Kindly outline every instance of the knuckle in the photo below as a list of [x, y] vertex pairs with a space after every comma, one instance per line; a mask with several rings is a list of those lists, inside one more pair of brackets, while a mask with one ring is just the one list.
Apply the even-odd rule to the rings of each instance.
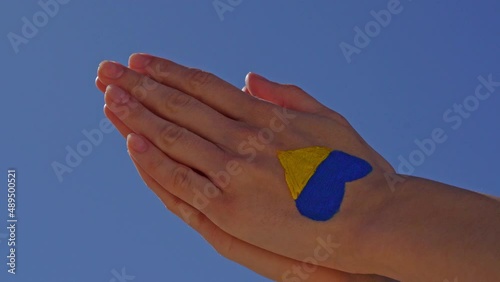
[[171, 91], [173, 92], [167, 94], [165, 97], [165, 103], [164, 108], [165, 108], [174, 113], [184, 108], [184, 109], [188, 108], [191, 103], [193, 102], [193, 98], [188, 95], [185, 94], [178, 91]]
[[174, 124], [168, 124], [161, 130], [161, 134], [160, 134], [162, 142], [166, 145], [170, 145], [174, 143], [178, 140], [182, 138], [186, 131], [185, 128], [183, 128]]
[[193, 89], [197, 89], [201, 87], [203, 87], [209, 84], [213, 79], [213, 75], [205, 71], [198, 69], [193, 69], [195, 68], [188, 70], [188, 82], [189, 86]]
[[165, 79], [171, 74], [169, 66], [170, 66], [169, 62], [168, 62], [164, 60], [158, 60], [154, 65], [154, 67], [149, 66], [147, 70], [150, 74], [154, 75], [155, 78]]
[[138, 81], [133, 88], [131, 92], [137, 100], [142, 101], [143, 101], [147, 98], [148, 94], [156, 90], [160, 85], [155, 81], [149, 77], [147, 76], [143, 76], [138, 79]]
[[162, 158], [155, 158], [151, 160], [150, 160], [148, 164], [148, 170], [153, 171], [157, 171], [161, 170], [162, 167], [164, 163]]
[[277, 105], [270, 103], [256, 100], [251, 102], [248, 106], [243, 109], [241, 109], [242, 113], [244, 111], [246, 114], [251, 115], [255, 118], [254, 119], [259, 127], [264, 126], [266, 127], [273, 115], [273, 111], [279, 107]]
[[265, 152], [270, 150], [274, 150], [277, 143], [281, 140], [280, 135], [280, 131], [274, 129], [274, 127], [269, 126], [269, 119], [265, 118], [262, 122], [263, 126], [252, 129], [247, 129], [247, 136], [242, 136], [247, 143], [251, 139], [253, 139], [254, 146], [258, 151]]
[[178, 210], [176, 209], [181, 209], [183, 201], [180, 199], [176, 197], [172, 197], [170, 201], [164, 201], [165, 206], [168, 210], [172, 212], [176, 212]]
[[136, 119], [147, 117], [146, 109], [140, 102], [135, 99], [131, 99], [129, 103], [130, 113], [130, 117]]
[[341, 114], [337, 114], [337, 119], [341, 122], [347, 125], [349, 124], [348, 120], [342, 115]]
[[350, 124], [346, 118], [342, 115], [334, 111], [328, 110], [329, 113], [331, 118], [338, 122], [340, 124], [349, 128]]
[[233, 130], [229, 131], [234, 133], [230, 134], [227, 134], [223, 136], [224, 140], [225, 143], [234, 146], [238, 147], [239, 146], [243, 143], [247, 140], [253, 136], [256, 136], [257, 132], [257, 131], [245, 125], [235, 125], [237, 126]]
[[[232, 156], [226, 155], [222, 157], [218, 163], [222, 164], [219, 170], [214, 170], [209, 172], [209, 177], [212, 183], [219, 189], [223, 191], [228, 192], [235, 189], [240, 181], [239, 177], [241, 176], [245, 169], [244, 165], [244, 161], [238, 156]], [[215, 191], [213, 194], [217, 193], [219, 191]]]
[[243, 139], [248, 139], [248, 137], [253, 136], [255, 136], [258, 132], [258, 128], [254, 126], [238, 121], [235, 125], [233, 130], [231, 131], [237, 134], [237, 136], [242, 138]]
[[301, 87], [291, 84], [286, 84], [285, 86], [289, 91], [298, 92], [304, 92], [304, 91]]
[[256, 114], [260, 115], [266, 122], [265, 123], [267, 126], [269, 119], [274, 115], [272, 115], [275, 110], [280, 108], [280, 107], [274, 104], [270, 103], [259, 103], [259, 105], [255, 107], [255, 110]]
[[140, 83], [139, 85], [143, 88], [149, 91], [156, 90], [161, 85], [151, 78], [147, 76], [142, 76], [141, 80], [140, 78]]
[[210, 199], [214, 199], [220, 196], [221, 194], [221, 190], [212, 182], [207, 182], [204, 186], [202, 190], [203, 195]]
[[205, 217], [203, 213], [199, 212], [195, 212], [197, 213], [191, 213], [189, 214], [189, 218], [185, 219], [183, 219], [187, 224], [196, 230], [202, 229], [205, 225], [209, 223], [207, 218]]
[[130, 116], [131, 112], [131, 110], [129, 106], [123, 105], [119, 105], [113, 102], [107, 102], [106, 105], [113, 110], [114, 114], [121, 120], [125, 120]]
[[213, 246], [217, 253], [222, 256], [228, 259], [231, 259], [234, 255], [234, 245], [235, 243], [233, 238], [231, 238], [228, 240], [220, 241], [213, 244]]
[[173, 185], [178, 188], [182, 189], [186, 189], [190, 187], [191, 187], [192, 179], [192, 173], [191, 169], [181, 166], [178, 167], [173, 170]]

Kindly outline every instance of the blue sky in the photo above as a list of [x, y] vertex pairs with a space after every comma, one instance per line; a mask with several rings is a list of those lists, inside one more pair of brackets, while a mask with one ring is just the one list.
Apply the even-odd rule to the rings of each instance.
[[[407, 172], [485, 193], [500, 195], [500, 181], [498, 177], [500, 101], [500, 87], [485, 86], [484, 80], [500, 81], [500, 22], [498, 1], [402, 1], [396, 8], [394, 0], [368, 1], [243, 1], [222, 15], [218, 14], [211, 1], [119, 1], [60, 1], [58, 11], [46, 16], [37, 1], [1, 1], [0, 6], [0, 54], [2, 62], [0, 123], [2, 128], [0, 169], [5, 180], [9, 167], [17, 169], [17, 275], [7, 274], [7, 222], [7, 185], [5, 181], [0, 186], [0, 281], [52, 281], [56, 282], [117, 281], [115, 274], [123, 270], [137, 281], [268, 281], [248, 270], [222, 258], [193, 231], [168, 212], [143, 183], [129, 160], [122, 137], [115, 131], [103, 134], [102, 141], [93, 143], [71, 173], [65, 173], [60, 182], [51, 165], [54, 162], [65, 163], [66, 154], [88, 138], [81, 132], [97, 130], [104, 118], [102, 94], [94, 88], [97, 64], [106, 58], [124, 63], [132, 52], [148, 52], [213, 72], [236, 85], [242, 86], [246, 72], [256, 72], [278, 81], [297, 84], [330, 107], [345, 115], [366, 140], [395, 166]], [[417, 142], [432, 137], [435, 130], [441, 135], [433, 150], [419, 149]], [[390, 10], [391, 20], [374, 24], [373, 10], [380, 16], [379, 10]], [[37, 31], [26, 29], [23, 35], [23, 17], [39, 26]], [[340, 46], [343, 42], [356, 52], [346, 58]], [[367, 26], [369, 35], [356, 35], [355, 26], [364, 31]]]

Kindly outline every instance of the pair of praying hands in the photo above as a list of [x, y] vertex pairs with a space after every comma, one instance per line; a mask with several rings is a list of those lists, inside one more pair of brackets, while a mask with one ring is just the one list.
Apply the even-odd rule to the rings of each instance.
[[[406, 265], [396, 252], [382, 242], [393, 242], [385, 228], [399, 228], [388, 223], [399, 222], [387, 207], [401, 208], [394, 200], [395, 195], [387, 186], [387, 176], [401, 179], [388, 162], [369, 146], [342, 116], [324, 106], [298, 87], [275, 83], [255, 74], [248, 74], [244, 89], [237, 88], [214, 75], [204, 71], [183, 66], [168, 60], [145, 54], [132, 54], [127, 67], [108, 60], [100, 64], [95, 85], [105, 94], [105, 114], [127, 140], [128, 151], [141, 177], [168, 208], [198, 232], [222, 255], [270, 279], [287, 282], [310, 281], [394, 281], [390, 277], [397, 279], [418, 277], [419, 264]], [[338, 213], [329, 220], [321, 222], [309, 219], [298, 212], [285, 180], [283, 168], [277, 157], [277, 151], [298, 149], [312, 146], [322, 146], [349, 153], [366, 160], [374, 169], [365, 177], [347, 184], [344, 199]], [[420, 180], [406, 179], [400, 181], [403, 188]], [[454, 269], [442, 271], [452, 274]], [[408, 231], [402, 224], [400, 230]]]

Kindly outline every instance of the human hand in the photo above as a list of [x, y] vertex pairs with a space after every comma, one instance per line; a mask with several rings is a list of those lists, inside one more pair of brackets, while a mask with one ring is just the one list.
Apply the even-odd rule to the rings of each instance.
[[[150, 176], [134, 161], [138, 171], [145, 183], [158, 197], [169, 210], [183, 220], [195, 230], [221, 255], [248, 268], [261, 275], [275, 281], [292, 282], [303, 281], [328, 282], [333, 281], [340, 282], [357, 281], [362, 282], [393, 281], [393, 280], [374, 275], [360, 275], [352, 274], [295, 260], [273, 253], [250, 244], [239, 239], [225, 232], [212, 222], [201, 212], [186, 203], [170, 193]], [[126, 137], [133, 132], [124, 124], [120, 120], [116, 115], [107, 108], [105, 108], [105, 114], [113, 123], [124, 137]]]
[[[193, 208], [221, 231], [251, 245], [278, 255], [298, 261], [312, 257], [319, 265], [351, 272], [366, 273], [368, 266], [364, 264], [363, 244], [359, 240], [363, 224], [367, 222], [366, 213], [374, 209], [380, 204], [377, 199], [359, 204], [362, 199], [369, 199], [371, 189], [376, 189], [384, 178], [384, 173], [393, 173], [392, 167], [363, 141], [342, 116], [323, 106], [303, 91], [292, 86], [285, 87], [289, 97], [284, 98], [276, 93], [252, 88], [246, 91], [269, 102], [246, 95], [236, 88], [210, 74], [186, 68], [171, 62], [155, 58], [146, 66], [139, 64], [140, 59], [148, 56], [134, 55], [129, 65], [135, 72], [109, 62], [101, 65], [98, 85], [102, 88], [108, 86], [106, 93], [107, 114], [113, 113], [115, 126], [118, 122], [136, 134], [129, 135], [128, 144], [131, 155], [149, 186], [152, 180], [185, 204], [177, 207]], [[283, 175], [283, 169], [276, 156], [277, 150], [288, 150], [313, 146], [322, 146], [349, 153], [367, 161], [373, 169], [369, 176], [347, 184], [346, 193], [340, 210], [330, 221], [320, 222], [304, 217], [297, 211]], [[118, 68], [119, 78], [104, 74], [109, 68]], [[263, 128], [273, 134], [260, 143]], [[325, 245], [323, 252], [318, 258], [318, 246]], [[188, 214], [181, 208], [176, 211], [184, 217]], [[149, 76], [141, 76], [138, 71]]]

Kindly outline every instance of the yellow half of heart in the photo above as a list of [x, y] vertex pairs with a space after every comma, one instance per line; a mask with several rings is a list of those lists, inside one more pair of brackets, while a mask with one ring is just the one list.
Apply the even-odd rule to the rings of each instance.
[[317, 168], [328, 156], [332, 150], [328, 148], [316, 146], [314, 147], [310, 147], [294, 150], [282, 151], [278, 151], [278, 158], [285, 171], [285, 178], [293, 199], [296, 200], [306, 185], [309, 180], [314, 174]]

